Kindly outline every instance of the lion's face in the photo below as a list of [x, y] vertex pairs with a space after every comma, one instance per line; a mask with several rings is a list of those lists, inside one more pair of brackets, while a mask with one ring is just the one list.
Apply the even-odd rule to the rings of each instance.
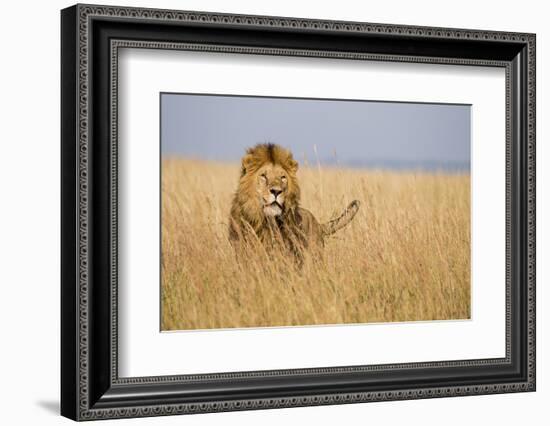
[[259, 198], [260, 205], [265, 216], [270, 217], [276, 217], [282, 215], [285, 209], [285, 204], [288, 188], [288, 180], [287, 173], [283, 167], [275, 164], [266, 164], [258, 170], [256, 187]]
[[247, 222], [256, 227], [263, 226], [267, 223], [266, 218], [282, 218], [296, 209], [300, 198], [300, 190], [297, 178], [298, 163], [293, 159], [291, 152], [277, 145], [271, 144], [259, 144], [252, 148], [249, 148], [242, 160], [241, 174], [237, 191], [234, 200], [232, 209], [238, 220], [245, 218]]

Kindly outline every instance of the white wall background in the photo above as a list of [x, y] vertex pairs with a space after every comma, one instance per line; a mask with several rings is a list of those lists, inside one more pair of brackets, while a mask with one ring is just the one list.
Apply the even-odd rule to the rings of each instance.
[[[67, 1], [54, 0], [46, 2], [30, 1], [10, 2], [2, 6], [0, 85], [1, 124], [0, 131], [0, 393], [2, 424], [68, 424], [68, 420], [58, 416], [59, 392], [59, 179], [59, 62], [59, 9], [73, 4]], [[550, 253], [550, 166], [550, 150], [546, 142], [550, 126], [545, 118], [550, 115], [548, 80], [550, 73], [550, 34], [544, 2], [535, 0], [513, 1], [506, 0], [485, 2], [466, 0], [451, 3], [425, 0], [372, 2], [345, 0], [325, 2], [310, 0], [271, 0], [262, 2], [249, 0], [209, 0], [113, 1], [104, 0], [105, 4], [333, 19], [435, 26], [537, 32], [538, 174], [537, 178], [538, 310], [538, 389], [536, 393], [320, 407], [148, 419], [119, 420], [120, 424], [185, 424], [196, 425], [227, 424], [251, 425], [264, 424], [338, 424], [358, 422], [374, 424], [463, 425], [489, 422], [501, 425], [544, 424], [550, 395], [550, 317], [545, 311], [549, 307]]]

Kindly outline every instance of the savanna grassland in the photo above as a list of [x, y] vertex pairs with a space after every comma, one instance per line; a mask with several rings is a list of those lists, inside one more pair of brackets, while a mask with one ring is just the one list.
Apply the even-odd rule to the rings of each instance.
[[301, 167], [298, 174], [302, 195], [301, 205], [310, 210], [322, 223], [336, 216], [355, 198], [361, 202], [360, 210], [350, 225], [327, 239], [322, 261], [307, 262], [299, 269], [286, 259], [249, 256], [246, 262], [238, 262], [228, 239], [228, 217], [232, 196], [237, 186], [239, 165], [173, 158], [165, 158], [162, 163], [162, 239], [161, 274], [162, 280], [161, 329], [169, 330], [407, 321], [465, 319], [470, 318], [470, 175], [466, 174], [379, 171], [342, 168]]

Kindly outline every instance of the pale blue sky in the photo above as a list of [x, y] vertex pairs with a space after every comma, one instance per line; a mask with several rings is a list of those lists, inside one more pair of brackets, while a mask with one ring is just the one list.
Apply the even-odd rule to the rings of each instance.
[[163, 156], [182, 156], [207, 160], [238, 161], [248, 147], [260, 142], [272, 142], [290, 148], [301, 164], [305, 157], [310, 164], [315, 163], [314, 144], [321, 164], [339, 164], [343, 166], [433, 170], [466, 171], [470, 169], [470, 140], [471, 114], [469, 105], [327, 100], [180, 94], [163, 93], [161, 97], [161, 147]]

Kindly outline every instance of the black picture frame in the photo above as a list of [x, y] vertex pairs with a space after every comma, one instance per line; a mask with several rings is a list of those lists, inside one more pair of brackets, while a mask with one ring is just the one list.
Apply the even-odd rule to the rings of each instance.
[[[535, 391], [535, 34], [255, 16], [88, 5], [76, 5], [61, 11], [61, 98], [62, 102], [61, 133], [61, 224], [61, 414], [75, 420], [83, 420], [255, 409], [529, 391]], [[273, 55], [292, 55], [350, 59], [495, 66], [506, 68], [506, 230], [506, 354], [505, 358], [367, 366], [330, 366], [314, 369], [263, 371], [182, 376], [119, 378], [117, 352], [117, 235], [116, 54], [120, 46], [174, 49], [193, 46], [197, 49]]]

